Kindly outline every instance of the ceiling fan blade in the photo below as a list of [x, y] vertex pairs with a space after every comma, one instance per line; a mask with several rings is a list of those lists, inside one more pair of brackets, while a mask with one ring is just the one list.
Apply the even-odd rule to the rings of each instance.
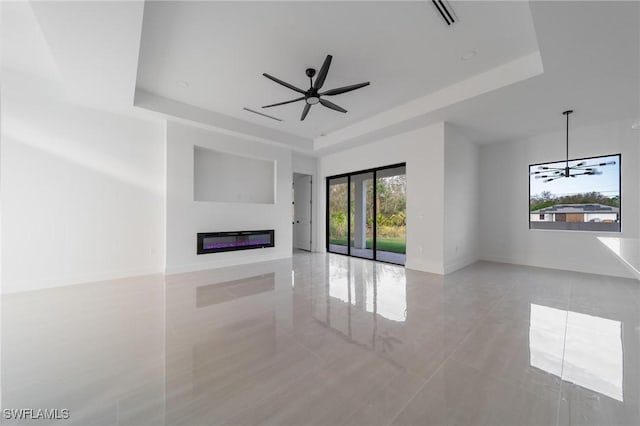
[[363, 82], [365, 83], [361, 83], [342, 87], [334, 89], [329, 90], [320, 94], [320, 95], [325, 96], [332, 96], [344, 93], [358, 89], [369, 85], [371, 83], [369, 82]]
[[266, 73], [263, 73], [263, 76], [279, 84], [297, 92], [305, 95], [305, 91], [279, 79]]
[[300, 120], [301, 121], [303, 121], [306, 117], [310, 109], [311, 105], [306, 103], [302, 113]]
[[305, 97], [301, 97], [296, 99], [295, 99], [278, 103], [262, 106], [262, 108], [267, 108], [282, 105], [291, 103], [299, 101], [305, 99]]
[[321, 97], [319, 102], [324, 106], [330, 109], [344, 113], [345, 113], [348, 111], [343, 108], [327, 100], [321, 99]]
[[332, 59], [332, 55], [327, 55], [323, 64], [319, 72], [313, 85], [313, 88], [317, 90], [321, 88], [323, 85], [327, 76], [329, 68], [331, 64]]

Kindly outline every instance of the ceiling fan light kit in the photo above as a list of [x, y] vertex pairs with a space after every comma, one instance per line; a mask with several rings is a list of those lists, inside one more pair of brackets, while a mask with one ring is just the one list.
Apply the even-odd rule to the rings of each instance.
[[321, 97], [326, 96], [333, 96], [349, 92], [369, 85], [370, 82], [360, 83], [328, 90], [320, 93], [326, 79], [332, 60], [332, 55], [327, 55], [323, 64], [316, 76], [316, 70], [312, 68], [306, 68], [305, 73], [309, 79], [310, 88], [306, 91], [291, 84], [283, 81], [267, 73], [262, 73], [265, 77], [302, 95], [299, 97], [291, 100], [263, 106], [262, 108], [269, 108], [305, 100], [305, 104], [300, 119], [302, 121], [306, 118], [312, 105], [320, 104], [329, 109], [343, 113], [347, 113], [347, 110]]
[[550, 182], [562, 178], [574, 178], [583, 175], [599, 175], [603, 174], [596, 167], [615, 165], [615, 161], [604, 162], [602, 163], [587, 164], [587, 161], [582, 161], [572, 166], [569, 166], [569, 115], [573, 113], [573, 110], [568, 110], [561, 113], [566, 116], [566, 154], [565, 167], [559, 167], [539, 166], [537, 170], [531, 173], [537, 179], [545, 179], [544, 182]]

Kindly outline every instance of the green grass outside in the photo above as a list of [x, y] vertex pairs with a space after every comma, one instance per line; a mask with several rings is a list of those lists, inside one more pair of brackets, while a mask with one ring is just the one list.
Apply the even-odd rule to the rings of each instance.
[[[406, 242], [404, 238], [389, 238], [385, 239], [377, 239], [377, 250], [397, 253], [406, 254]], [[345, 246], [347, 245], [347, 238], [341, 239], [330, 239], [330, 244], [340, 245]], [[373, 243], [372, 239], [366, 239], [366, 249], [373, 249]]]

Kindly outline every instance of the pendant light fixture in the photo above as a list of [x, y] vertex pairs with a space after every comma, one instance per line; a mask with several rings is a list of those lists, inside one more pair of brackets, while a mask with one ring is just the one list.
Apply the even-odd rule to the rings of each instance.
[[538, 170], [531, 173], [537, 179], [545, 179], [544, 182], [550, 182], [562, 178], [574, 178], [583, 175], [599, 175], [603, 173], [596, 168], [616, 164], [616, 161], [603, 162], [601, 163], [587, 164], [587, 161], [582, 161], [569, 167], [569, 116], [574, 110], [568, 110], [561, 113], [566, 116], [566, 158], [564, 167], [560, 167], [538, 166]]

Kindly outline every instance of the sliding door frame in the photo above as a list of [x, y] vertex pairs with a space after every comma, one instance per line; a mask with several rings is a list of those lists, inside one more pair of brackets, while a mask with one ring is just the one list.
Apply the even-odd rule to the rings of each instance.
[[[326, 251], [329, 253], [351, 256], [351, 176], [369, 173], [373, 173], [373, 238], [372, 242], [373, 256], [370, 260], [397, 265], [400, 264], [379, 260], [377, 258], [377, 172], [384, 170], [402, 167], [405, 167], [406, 174], [406, 162], [391, 165], [328, 176], [326, 177], [325, 226]], [[330, 251], [330, 214], [329, 210], [330, 192], [330, 180], [335, 179], [347, 177], [347, 254]]]

